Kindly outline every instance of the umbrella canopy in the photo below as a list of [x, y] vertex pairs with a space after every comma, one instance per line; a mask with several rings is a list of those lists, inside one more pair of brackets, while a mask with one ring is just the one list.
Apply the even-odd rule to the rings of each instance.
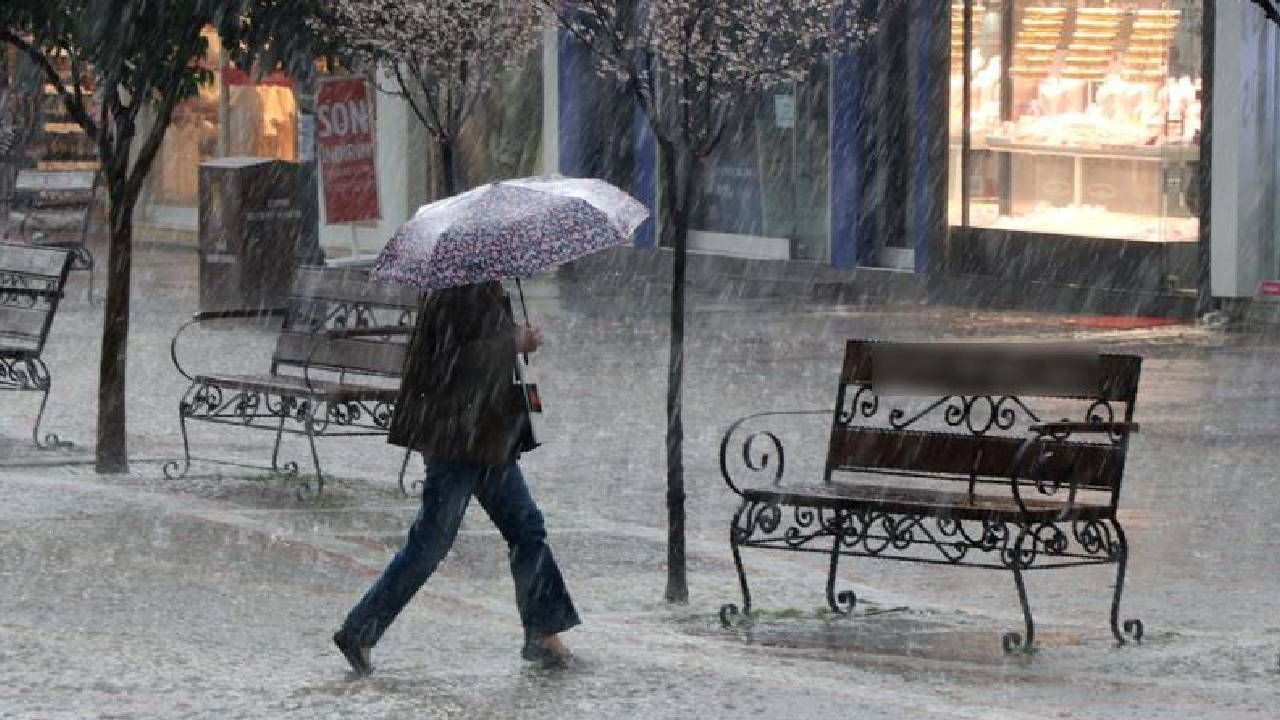
[[624, 245], [649, 214], [646, 208], [622, 190], [600, 180], [550, 177], [503, 181], [486, 185], [423, 207], [397, 231], [376, 260], [371, 275], [376, 280], [430, 290], [504, 279], [526, 277], [611, 246]]

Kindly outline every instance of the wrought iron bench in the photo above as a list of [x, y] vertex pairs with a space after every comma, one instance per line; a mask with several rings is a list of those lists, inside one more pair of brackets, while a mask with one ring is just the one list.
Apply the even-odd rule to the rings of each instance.
[[[187, 476], [193, 460], [254, 467], [217, 458], [192, 458], [187, 423], [193, 421], [267, 430], [275, 433], [269, 471], [285, 476], [299, 477], [297, 462], [280, 463], [281, 438], [286, 434], [306, 436], [315, 472], [317, 496], [323, 491], [324, 476], [316, 443], [318, 438], [386, 435], [388, 430], [419, 298], [415, 291], [369, 282], [364, 272], [304, 267], [295, 276], [289, 305], [294, 308], [227, 310], [198, 313], [178, 330], [171, 342], [171, 355], [175, 368], [191, 382], [178, 405], [184, 457], [166, 464], [163, 471], [171, 480]], [[188, 373], [179, 360], [178, 343], [186, 329], [204, 322], [231, 320], [279, 319], [282, 323], [269, 370], [260, 374]], [[409, 455], [407, 451], [400, 470], [399, 484], [404, 492], [404, 473]], [[312, 491], [305, 479], [297, 487], [300, 497]], [[318, 314], [311, 312], [318, 306], [328, 309]]]
[[43, 358], [43, 350], [63, 292], [71, 262], [70, 254], [64, 250], [0, 243], [0, 391], [25, 391], [42, 393], [32, 432], [32, 438], [38, 448], [46, 449], [68, 445], [51, 433], [41, 440], [40, 427], [52, 385], [52, 376]]
[[18, 235], [31, 245], [62, 248], [71, 253], [73, 270], [84, 271], [88, 274], [87, 298], [92, 302], [95, 260], [87, 244], [89, 230], [97, 202], [100, 179], [99, 173], [89, 170], [42, 171], [23, 169], [18, 171], [13, 185], [7, 235]]
[[[1129, 546], [1117, 513], [1129, 439], [1139, 428], [1133, 421], [1141, 358], [1123, 355], [1082, 355], [1024, 348], [988, 349], [970, 345], [893, 344], [856, 340], [848, 342], [834, 411], [818, 411], [832, 419], [824, 470], [812, 483], [785, 481], [784, 438], [795, 434], [795, 416], [813, 413], [764, 413], [739, 419], [724, 435], [719, 456], [724, 481], [743, 499], [730, 524], [730, 543], [744, 604], [722, 606], [720, 619], [728, 626], [751, 612], [752, 601], [740, 551], [746, 547], [826, 554], [828, 561], [826, 600], [833, 613], [850, 614], [858, 601], [853, 591], [836, 591], [838, 561], [843, 555], [1007, 570], [1012, 573], [1025, 624], [1024, 632], [1003, 635], [1005, 651], [1031, 650], [1036, 636], [1022, 574], [1031, 570], [1102, 564], [1116, 564], [1116, 581], [1111, 601], [1110, 628], [1117, 642], [1140, 641], [1144, 631], [1141, 620], [1119, 620]], [[977, 361], [957, 363], [995, 376], [1003, 366], [1038, 369], [1042, 377], [982, 383], [956, 369], [955, 357]], [[792, 422], [769, 425], [767, 419], [781, 416]]]

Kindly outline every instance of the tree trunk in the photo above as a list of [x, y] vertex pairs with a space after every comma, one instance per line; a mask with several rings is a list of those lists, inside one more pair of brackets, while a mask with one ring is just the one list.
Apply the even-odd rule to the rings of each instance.
[[665, 600], [682, 604], [688, 601], [688, 592], [685, 529], [685, 488], [683, 468], [683, 421], [682, 417], [687, 247], [691, 202], [698, 178], [697, 163], [688, 150], [667, 141], [659, 141], [664, 205], [668, 209], [666, 230], [673, 252], [669, 369], [668, 378], [666, 451], [667, 457], [668, 572]]
[[456, 194], [455, 151], [452, 138], [437, 139], [437, 147], [439, 155], [438, 180], [438, 186], [444, 194], [439, 199], [450, 197]]
[[126, 181], [108, 170], [110, 237], [108, 264], [108, 276], [102, 337], [98, 401], [97, 439], [95, 460], [97, 473], [123, 473], [128, 471], [128, 460], [126, 426], [126, 380], [132, 260], [132, 217], [137, 197], [126, 197], [121, 188]]

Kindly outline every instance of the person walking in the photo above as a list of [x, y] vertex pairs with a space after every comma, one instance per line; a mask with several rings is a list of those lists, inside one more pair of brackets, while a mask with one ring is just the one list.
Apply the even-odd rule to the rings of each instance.
[[544, 520], [517, 463], [525, 419], [522, 393], [514, 381], [518, 354], [538, 351], [542, 339], [538, 328], [515, 325], [509, 300], [500, 282], [492, 281], [437, 290], [427, 296], [421, 308], [389, 434], [390, 443], [421, 452], [427, 465], [421, 505], [404, 544], [332, 638], [353, 669], [362, 676], [372, 672], [371, 650], [450, 550], [472, 495], [477, 499], [507, 543], [518, 609], [524, 630], [523, 659], [547, 666], [565, 666], [572, 657], [559, 635], [581, 623], [548, 543]]

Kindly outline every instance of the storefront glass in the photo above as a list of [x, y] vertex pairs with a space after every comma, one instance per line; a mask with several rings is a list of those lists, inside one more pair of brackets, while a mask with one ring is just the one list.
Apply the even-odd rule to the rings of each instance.
[[531, 51], [524, 62], [506, 71], [490, 85], [468, 118], [458, 143], [458, 171], [460, 187], [471, 187], [492, 181], [538, 174], [541, 165], [543, 113], [542, 50], [539, 46]]
[[297, 106], [291, 84], [283, 74], [278, 72], [259, 78], [227, 66], [216, 30], [208, 27], [204, 34], [210, 46], [203, 65], [211, 71], [212, 81], [200, 85], [196, 96], [177, 105], [148, 180], [149, 201], [146, 206], [151, 220], [193, 224], [197, 199], [198, 166], [209, 159], [226, 156], [270, 157], [293, 161], [297, 159]]
[[[952, 49], [950, 106], [951, 176], [949, 211], [951, 225], [1153, 242], [1195, 242], [1199, 236], [1198, 166], [1200, 157], [1202, 0], [970, 0], [952, 5]], [[966, 5], [971, 16], [967, 63], [969, 97], [968, 118], [964, 110]]]
[[805, 82], [774, 90], [757, 103], [732, 113], [719, 143], [708, 164], [693, 207], [691, 226], [692, 230], [730, 235], [759, 236], [789, 240], [791, 259], [826, 260], [829, 222], [828, 203], [828, 73], [825, 65], [815, 70]]
[[204, 62], [206, 67], [214, 71], [215, 81], [200, 86], [196, 96], [181, 103], [175, 108], [170, 124], [148, 177], [149, 203], [164, 206], [195, 207], [197, 194], [197, 166], [202, 162], [218, 155], [219, 135], [219, 105], [221, 94], [220, 71], [224, 59], [218, 34], [210, 28], [203, 33], [209, 44], [209, 50]]
[[270, 157], [290, 161], [297, 160], [297, 105], [290, 80], [281, 72], [272, 73], [256, 81], [244, 72], [228, 69], [222, 72], [222, 86], [227, 95], [227, 113], [225, 123], [225, 155], [234, 156]]

